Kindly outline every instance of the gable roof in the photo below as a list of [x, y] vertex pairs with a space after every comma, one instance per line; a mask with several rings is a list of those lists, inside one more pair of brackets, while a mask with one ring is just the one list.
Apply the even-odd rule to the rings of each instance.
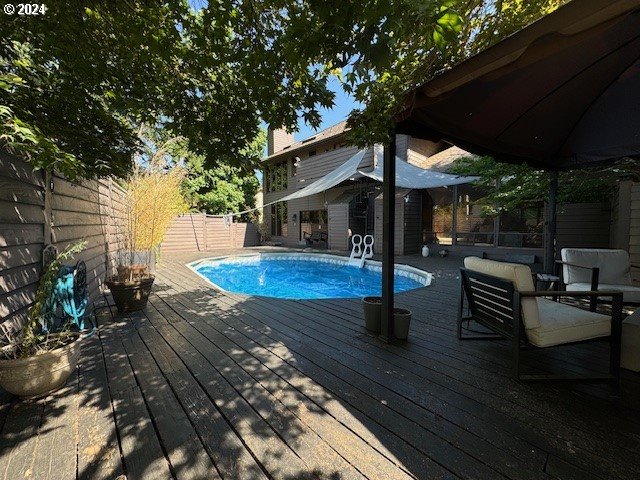
[[413, 164], [423, 169], [426, 169], [443, 173], [447, 173], [455, 161], [460, 158], [469, 157], [477, 157], [477, 156], [456, 146], [452, 146], [435, 154], [418, 161], [412, 161]]
[[291, 145], [264, 158], [262, 161], [267, 161], [278, 157], [282, 155], [300, 151], [300, 150], [309, 148], [309, 147], [323, 142], [339, 136], [349, 130], [346, 119], [338, 123], [318, 132], [314, 135], [303, 140], [295, 142]]

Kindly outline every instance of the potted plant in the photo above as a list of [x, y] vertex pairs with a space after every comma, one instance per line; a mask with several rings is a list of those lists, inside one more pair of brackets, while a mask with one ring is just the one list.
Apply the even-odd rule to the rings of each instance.
[[363, 305], [365, 324], [366, 329], [374, 333], [379, 334], [381, 330], [381, 319], [382, 297], [363, 297]]
[[401, 308], [394, 308], [394, 336], [399, 340], [405, 340], [408, 338], [408, 334], [412, 315], [410, 310], [405, 309]]
[[69, 247], [55, 257], [47, 267], [40, 279], [33, 305], [30, 307], [26, 323], [18, 328], [6, 324], [2, 325], [3, 345], [0, 349], [0, 386], [10, 393], [22, 397], [38, 397], [49, 393], [61, 387], [76, 368], [80, 353], [81, 335], [67, 316], [61, 321], [55, 318], [51, 306], [52, 293], [63, 262], [84, 249], [86, 242], [79, 242]]
[[176, 216], [186, 211], [187, 207], [182, 191], [184, 173], [180, 167], [168, 168], [162, 163], [163, 156], [154, 156], [145, 167], [137, 165], [132, 174], [123, 185], [126, 191], [126, 208], [124, 220], [117, 228], [116, 234], [119, 249], [115, 262], [115, 267], [110, 266], [106, 283], [110, 290], [119, 312], [123, 313], [135, 311], [145, 308], [155, 277], [155, 261], [157, 252], [171, 223]]

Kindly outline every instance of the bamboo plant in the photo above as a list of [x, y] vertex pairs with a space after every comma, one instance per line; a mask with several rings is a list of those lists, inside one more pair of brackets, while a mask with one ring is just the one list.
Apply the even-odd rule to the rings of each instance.
[[153, 157], [144, 165], [137, 164], [133, 172], [123, 185], [126, 192], [125, 200], [126, 204], [124, 218], [120, 226], [118, 243], [120, 251], [117, 269], [118, 280], [127, 281], [150, 275], [149, 267], [173, 219], [178, 215], [188, 210], [182, 191], [184, 172], [180, 167], [167, 168], [163, 162], [164, 152], [160, 148]]

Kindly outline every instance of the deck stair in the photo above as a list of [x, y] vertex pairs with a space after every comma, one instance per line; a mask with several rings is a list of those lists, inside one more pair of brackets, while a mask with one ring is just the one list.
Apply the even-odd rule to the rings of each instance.
[[373, 253], [374, 237], [371, 235], [365, 235], [364, 238], [358, 234], [354, 234], [351, 239], [352, 241], [352, 248], [348, 264], [362, 269], [366, 260], [373, 257]]

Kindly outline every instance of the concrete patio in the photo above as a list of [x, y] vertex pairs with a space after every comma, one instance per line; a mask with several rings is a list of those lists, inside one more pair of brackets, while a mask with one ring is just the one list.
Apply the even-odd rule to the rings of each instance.
[[[509, 344], [502, 342], [457, 342], [454, 331], [458, 296], [457, 259], [402, 257], [397, 260], [435, 273], [432, 286], [397, 295], [397, 305], [412, 309], [414, 316], [408, 343], [387, 346], [363, 329], [359, 299], [294, 301], [216, 293], [184, 264], [213, 254], [192, 254], [162, 258], [150, 304], [145, 311], [122, 319], [110, 307], [98, 310], [99, 332], [84, 344], [80, 369], [65, 388], [44, 399], [29, 402], [5, 397], [0, 412], [0, 474], [5, 478], [63, 479], [164, 478], [195, 479], [413, 478], [540, 479], [640, 478], [640, 376], [624, 370], [621, 399], [610, 398], [607, 386], [522, 384], [511, 379]], [[531, 370], [605, 370], [608, 347], [596, 344], [528, 352], [525, 357]]]

